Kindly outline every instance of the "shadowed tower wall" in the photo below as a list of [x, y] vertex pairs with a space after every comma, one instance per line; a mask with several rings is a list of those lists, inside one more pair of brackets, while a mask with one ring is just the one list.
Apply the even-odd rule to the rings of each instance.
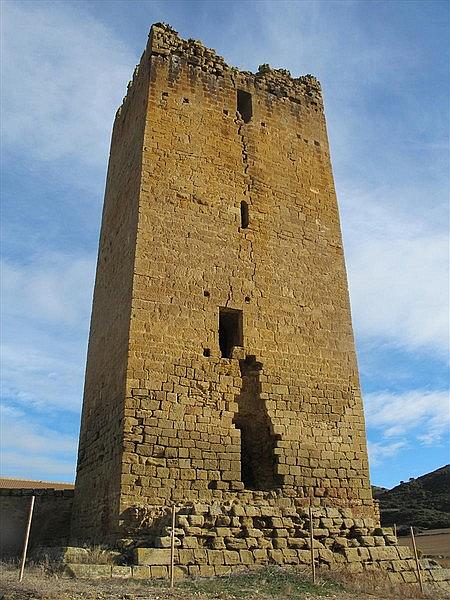
[[227, 67], [223, 59], [197, 42], [182, 40], [168, 25], [153, 25], [147, 47], [114, 123], [89, 344], [73, 521], [73, 535], [93, 539], [113, 539], [120, 535], [124, 515], [137, 506], [256, 497], [293, 498], [297, 501], [353, 508], [355, 514], [372, 514], [373, 507], [369, 482], [364, 423], [339, 222], [320, 87], [314, 76], [292, 79], [287, 71], [262, 66], [256, 75]]

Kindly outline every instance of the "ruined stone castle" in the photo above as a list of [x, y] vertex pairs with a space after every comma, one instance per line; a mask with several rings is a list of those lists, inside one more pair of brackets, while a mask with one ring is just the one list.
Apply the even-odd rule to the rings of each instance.
[[228, 66], [221, 57], [198, 42], [181, 40], [170, 26], [153, 25], [149, 41], [114, 122], [102, 222], [88, 354], [72, 532], [81, 538], [113, 540], [122, 535], [121, 529], [131, 508], [200, 502], [267, 500], [273, 503], [349, 508], [355, 516], [375, 516], [369, 481], [364, 420], [353, 337], [341, 235], [320, 84], [311, 74], [295, 79], [288, 72], [262, 65], [255, 75]]
[[[268, 564], [310, 564], [312, 551], [317, 565], [328, 567], [345, 563], [355, 572], [379, 567], [393, 581], [416, 582], [415, 563], [410, 550], [399, 545], [391, 530], [382, 529], [370, 490], [364, 420], [353, 337], [343, 250], [320, 85], [312, 75], [294, 78], [288, 72], [262, 65], [255, 74], [229, 67], [219, 55], [193, 40], [184, 40], [168, 25], [156, 24], [114, 122], [104, 205], [89, 342], [71, 536], [73, 541], [109, 543], [123, 550], [120, 565], [96, 565], [94, 576], [150, 578], [167, 576], [173, 555], [177, 576], [217, 575]], [[449, 591], [450, 571], [423, 562], [423, 577]], [[73, 574], [85, 573], [87, 565], [74, 565]], [[170, 526], [173, 507], [176, 511], [175, 530]], [[175, 540], [175, 555], [168, 549]]]

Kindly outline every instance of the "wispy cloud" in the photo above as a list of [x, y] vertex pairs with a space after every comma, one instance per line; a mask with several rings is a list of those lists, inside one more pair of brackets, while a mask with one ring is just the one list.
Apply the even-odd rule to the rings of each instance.
[[127, 46], [100, 22], [77, 9], [76, 4], [53, 2], [4, 2], [2, 6], [3, 36], [3, 107], [2, 135], [4, 147], [20, 152], [24, 151], [34, 159], [49, 161], [64, 158], [74, 158], [85, 165], [97, 166], [105, 163], [113, 114], [120, 103], [133, 69], [135, 59]]
[[68, 453], [72, 454], [76, 451], [77, 445], [77, 441], [76, 437], [63, 434], [57, 431], [53, 430], [30, 418], [25, 411], [13, 407], [6, 404], [1, 409], [2, 441], [5, 450], [12, 448], [16, 451], [20, 451], [24, 453], [42, 454], [55, 453], [61, 454]]
[[55, 479], [73, 482], [75, 478], [75, 466], [74, 459], [62, 460], [59, 456], [44, 454], [23, 454], [19, 452], [11, 451], [4, 451], [1, 456], [2, 474], [3, 477], [19, 477], [34, 479]]
[[25, 320], [42, 321], [49, 321], [67, 326], [85, 323], [89, 318], [90, 296], [89, 288], [93, 281], [95, 266], [95, 258], [91, 256], [73, 255], [61, 252], [43, 253], [34, 256], [24, 264], [14, 263], [5, 259], [2, 263], [3, 298], [3, 312], [10, 317], [19, 316]]
[[[367, 424], [372, 429], [381, 431], [387, 448], [392, 447], [398, 450], [405, 444], [403, 440], [407, 437], [411, 440], [415, 439], [420, 443], [426, 445], [441, 443], [443, 435], [448, 432], [450, 424], [450, 408], [448, 391], [411, 390], [400, 393], [381, 392], [366, 394], [364, 398]], [[395, 437], [403, 439], [395, 441]]]
[[349, 280], [354, 322], [358, 335], [391, 343], [409, 351], [421, 350], [431, 352], [440, 357], [447, 357], [449, 346], [449, 293], [448, 288], [449, 268], [448, 264], [449, 244], [448, 233], [442, 225], [426, 222], [417, 215], [413, 217], [399, 205], [391, 204], [392, 194], [381, 190], [369, 194], [354, 192], [343, 202], [345, 215], [344, 224]]
[[78, 411], [81, 401], [83, 369], [91, 300], [91, 288], [94, 272], [94, 260], [87, 256], [74, 256], [62, 253], [45, 253], [22, 264], [3, 261], [3, 310], [2, 319], [4, 323], [2, 341], [2, 392], [4, 396], [25, 405]]
[[391, 458], [398, 454], [401, 450], [405, 450], [408, 446], [406, 440], [391, 442], [390, 443], [376, 442], [368, 442], [368, 450], [370, 463], [372, 467], [381, 465], [386, 459]]
[[77, 445], [76, 436], [65, 435], [44, 425], [38, 420], [31, 418], [26, 412], [7, 404], [2, 407], [1, 414], [1, 434], [2, 440], [1, 471], [3, 476], [19, 476], [34, 478], [46, 478], [55, 476], [73, 479], [74, 475], [74, 461]]

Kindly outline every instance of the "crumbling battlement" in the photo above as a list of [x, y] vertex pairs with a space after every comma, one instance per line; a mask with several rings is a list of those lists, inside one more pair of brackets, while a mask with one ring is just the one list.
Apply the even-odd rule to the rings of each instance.
[[199, 68], [203, 71], [218, 76], [223, 76], [228, 73], [251, 82], [256, 86], [280, 97], [284, 96], [297, 101], [303, 96], [308, 96], [316, 101], [321, 99], [321, 90], [319, 81], [310, 74], [296, 78], [292, 78], [290, 72], [284, 69], [273, 69], [267, 64], [260, 65], [257, 73], [241, 72], [237, 69], [226, 64], [225, 60], [212, 49], [207, 48], [199, 41], [193, 39], [183, 40], [173, 28], [163, 22], [152, 25], [150, 36], [151, 49], [152, 53], [165, 56], [176, 55], [183, 58], [189, 64]]
[[279, 99], [284, 98], [299, 104], [303, 102], [322, 108], [323, 104], [320, 82], [313, 76], [309, 74], [297, 78], [293, 78], [288, 70], [271, 68], [269, 64], [260, 65], [257, 72], [241, 71], [234, 67], [228, 65], [223, 58], [212, 49], [205, 47], [200, 41], [192, 39], [184, 40], [178, 34], [170, 25], [163, 23], [157, 23], [152, 26], [149, 35], [149, 42], [146, 50], [142, 56], [140, 64], [136, 68], [132, 79], [128, 85], [127, 97], [133, 88], [133, 83], [143, 62], [150, 59], [151, 55], [169, 58], [176, 64], [181, 60], [201, 73], [221, 78], [227, 77], [232, 79], [236, 86], [253, 87], [268, 93]]

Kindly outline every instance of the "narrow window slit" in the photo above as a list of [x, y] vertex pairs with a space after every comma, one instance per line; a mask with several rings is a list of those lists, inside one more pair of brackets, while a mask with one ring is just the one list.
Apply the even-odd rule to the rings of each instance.
[[240, 207], [241, 219], [241, 228], [248, 228], [249, 222], [249, 207], [247, 202], [245, 201], [241, 201]]

